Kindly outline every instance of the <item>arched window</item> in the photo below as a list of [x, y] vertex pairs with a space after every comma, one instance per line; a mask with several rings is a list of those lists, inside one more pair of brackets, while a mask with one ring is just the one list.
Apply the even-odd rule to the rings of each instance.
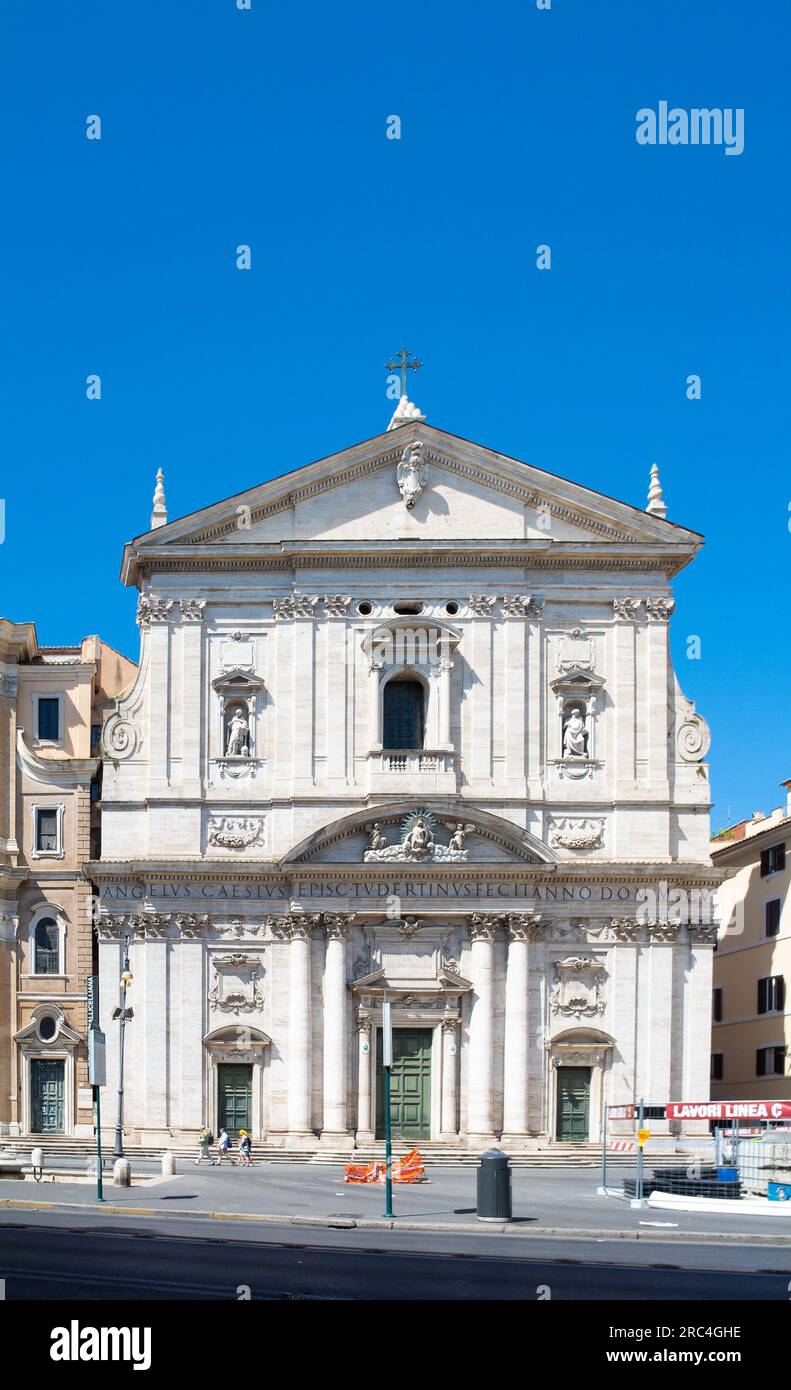
[[424, 692], [420, 681], [393, 678], [384, 687], [383, 710], [383, 749], [388, 750], [402, 750], [421, 749], [424, 745]]
[[35, 950], [34, 973], [39, 975], [59, 973], [59, 930], [54, 918], [43, 918], [37, 924], [35, 930]]

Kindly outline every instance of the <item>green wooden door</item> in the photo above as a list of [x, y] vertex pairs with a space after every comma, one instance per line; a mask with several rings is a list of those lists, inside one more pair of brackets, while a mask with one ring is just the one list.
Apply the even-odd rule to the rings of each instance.
[[252, 1134], [252, 1064], [218, 1064], [218, 1133], [221, 1128], [225, 1128], [231, 1138], [237, 1138], [240, 1130], [244, 1129]]
[[557, 1071], [557, 1120], [556, 1139], [568, 1142], [586, 1142], [589, 1137], [589, 1116], [591, 1067], [559, 1067]]
[[[431, 1053], [432, 1029], [394, 1028], [393, 1033], [393, 1065], [391, 1069], [391, 1122], [393, 1138], [410, 1141], [430, 1138]], [[382, 1061], [382, 1029], [377, 1029], [377, 1123], [376, 1138], [385, 1138], [385, 1082]]]
[[65, 1064], [63, 1060], [50, 1060], [32, 1059], [31, 1064], [32, 1126], [33, 1132], [46, 1134], [63, 1133], [64, 1127], [64, 1076]]

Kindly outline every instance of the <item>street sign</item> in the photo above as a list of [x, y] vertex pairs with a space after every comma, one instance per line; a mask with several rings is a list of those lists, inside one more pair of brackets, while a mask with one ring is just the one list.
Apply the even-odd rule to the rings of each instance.
[[90, 1086], [99, 1087], [106, 1085], [106, 1044], [105, 1035], [96, 1027], [91, 1027], [88, 1036], [88, 1078]]
[[87, 977], [87, 1012], [88, 1030], [99, 1028], [100, 1024], [99, 1009], [99, 977], [96, 975], [91, 975]]
[[680, 1102], [668, 1103], [666, 1107], [666, 1118], [676, 1120], [703, 1120], [754, 1119], [771, 1121], [791, 1118], [791, 1101], [767, 1101], [736, 1101]]

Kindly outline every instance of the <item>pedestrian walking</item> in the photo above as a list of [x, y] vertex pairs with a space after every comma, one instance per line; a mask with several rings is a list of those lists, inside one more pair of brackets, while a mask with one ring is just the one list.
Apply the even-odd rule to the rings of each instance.
[[239, 1153], [239, 1162], [240, 1166], [253, 1167], [251, 1152], [251, 1142], [249, 1134], [246, 1130], [240, 1130], [239, 1143], [238, 1147]]
[[226, 1156], [230, 1159], [232, 1145], [231, 1140], [225, 1128], [221, 1126], [219, 1137], [217, 1143], [217, 1157], [214, 1161], [215, 1165], [221, 1165]]
[[209, 1127], [205, 1127], [200, 1131], [198, 1143], [198, 1156], [195, 1160], [196, 1166], [202, 1162], [212, 1163], [212, 1161], [209, 1150], [214, 1141], [214, 1137]]

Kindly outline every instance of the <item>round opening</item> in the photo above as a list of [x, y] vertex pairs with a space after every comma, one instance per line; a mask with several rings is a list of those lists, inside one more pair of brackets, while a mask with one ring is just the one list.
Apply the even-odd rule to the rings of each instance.
[[50, 1016], [44, 1016], [39, 1020], [38, 1030], [40, 1038], [45, 1041], [51, 1040], [55, 1036], [56, 1028], [56, 1022], [54, 1018]]
[[419, 614], [423, 611], [423, 606], [422, 602], [415, 600], [399, 601], [393, 604], [393, 610], [396, 614], [403, 615], [414, 615]]
[[373, 609], [371, 602], [367, 601], [363, 601], [358, 604], [358, 613], [364, 616], [368, 616], [372, 613]]
[[446, 603], [445, 608], [446, 613], [452, 616], [457, 614], [459, 610], [459, 605], [457, 601], [451, 600]]

